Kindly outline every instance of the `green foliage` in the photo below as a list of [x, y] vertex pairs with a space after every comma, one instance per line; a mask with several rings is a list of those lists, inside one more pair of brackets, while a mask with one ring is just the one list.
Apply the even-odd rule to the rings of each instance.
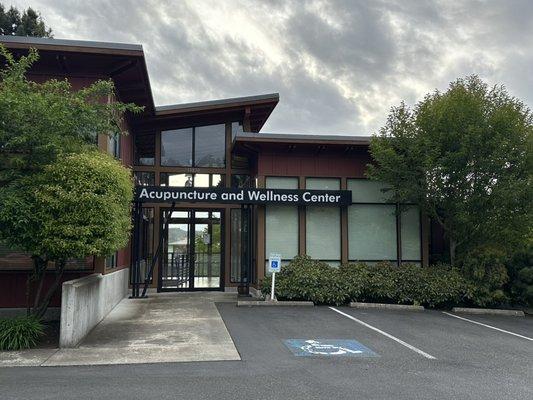
[[[432, 307], [443, 307], [459, 304], [469, 300], [472, 296], [472, 285], [458, 270], [444, 265], [440, 265], [432, 267], [423, 267], [412, 264], [406, 264], [399, 267], [389, 263], [379, 263], [375, 265], [370, 265], [362, 263], [344, 265], [339, 268], [334, 268], [325, 263], [313, 260], [306, 256], [298, 256], [287, 265], [276, 275], [276, 298], [283, 300], [305, 300], [312, 301], [316, 304], [341, 304], [351, 301], [376, 302], [408, 304], [420, 304]], [[270, 277], [266, 277], [262, 284], [262, 292], [269, 295], [271, 282]]]
[[29, 317], [21, 317], [9, 319], [0, 319], [0, 350], [17, 350], [30, 348], [35, 346], [42, 335], [44, 335], [43, 327], [41, 323], [37, 318], [31, 316]]
[[503, 289], [509, 279], [505, 265], [506, 255], [502, 250], [488, 246], [480, 246], [470, 251], [461, 262], [464, 275], [473, 283], [473, 300], [477, 305], [486, 306], [500, 304], [509, 301]]
[[19, 10], [12, 6], [7, 12], [1, 3], [0, 6], [0, 35], [34, 36], [39, 37], [53, 37], [51, 28], [47, 28], [39, 13], [34, 10], [30, 7], [21, 14]]
[[480, 246], [494, 246], [511, 253], [531, 239], [533, 223], [533, 191], [531, 185], [533, 114], [521, 101], [509, 95], [503, 87], [488, 88], [477, 76], [471, 76], [451, 83], [448, 91], [429, 94], [412, 109], [403, 104], [393, 109], [379, 135], [372, 138], [370, 149], [376, 164], [369, 166], [369, 177], [386, 183], [393, 189], [390, 194], [393, 201], [416, 204], [441, 225], [450, 241], [450, 258], [453, 265], [456, 260], [455, 255], [461, 257]]
[[10, 247], [21, 249], [46, 260], [65, 260], [71, 258], [82, 258], [90, 255], [105, 256], [126, 245], [131, 227], [130, 206], [132, 199], [133, 188], [130, 171], [110, 156], [97, 150], [92, 150], [84, 153], [67, 155], [46, 166], [42, 172], [18, 180], [16, 185], [10, 185], [0, 190], [0, 239], [4, 240]]
[[25, 74], [39, 56], [35, 50], [17, 60], [0, 44], [0, 60], [5, 59], [7, 64], [0, 72], [0, 186], [6, 185], [24, 176], [38, 172], [46, 165], [55, 161], [61, 154], [82, 151], [87, 143], [95, 144], [98, 133], [114, 134], [121, 133], [122, 119], [125, 112], [139, 112], [141, 108], [128, 104], [106, 100], [113, 98], [114, 86], [112, 81], [99, 81], [80, 90], [74, 90], [67, 80], [50, 80], [43, 83], [36, 83], [26, 79]]
[[[281, 272], [276, 274], [276, 296], [278, 299], [291, 300], [305, 300], [314, 302], [316, 304], [342, 304], [346, 302], [348, 298], [345, 284], [343, 282], [339, 269], [333, 268], [321, 261], [314, 260], [307, 256], [297, 256], [287, 265], [282, 268]], [[266, 277], [263, 282], [262, 287], [263, 294], [270, 294], [271, 277]]]
[[533, 307], [533, 247], [528, 248], [530, 249], [515, 254], [507, 263], [507, 268], [509, 276], [509, 283], [506, 288], [510, 298], [510, 301], [515, 304]]

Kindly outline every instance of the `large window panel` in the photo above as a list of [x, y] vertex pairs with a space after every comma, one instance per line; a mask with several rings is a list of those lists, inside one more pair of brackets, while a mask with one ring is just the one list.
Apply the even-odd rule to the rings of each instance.
[[341, 239], [340, 216], [340, 211], [339, 207], [308, 206], [306, 214], [306, 251], [309, 256], [315, 259], [335, 261], [341, 259]]
[[352, 191], [352, 203], [387, 203], [390, 193], [381, 191], [387, 187], [382, 183], [365, 179], [349, 179], [347, 182], [347, 189]]
[[193, 128], [187, 128], [185, 129], [180, 129], [164, 131], [161, 132], [161, 166], [192, 166], [192, 152]]
[[298, 178], [294, 177], [266, 177], [266, 188], [271, 189], [298, 189]]
[[[298, 253], [298, 228], [299, 224], [298, 211], [298, 207], [294, 206], [280, 205], [268, 205], [265, 207], [266, 225], [266, 259], [272, 253], [280, 253], [283, 260], [289, 260], [295, 257]], [[298, 189], [298, 178], [288, 177], [266, 177], [266, 188], [289, 189]]]
[[405, 210], [401, 214], [401, 250], [402, 260], [411, 260], [415, 261], [421, 259], [421, 248], [420, 225], [420, 212], [418, 208], [413, 206]]
[[396, 215], [394, 205], [368, 205], [356, 204], [348, 207], [348, 224], [349, 260], [373, 260], [377, 261], [390, 260], [397, 260]]
[[[341, 239], [340, 216], [340, 210], [338, 207], [316, 206], [308, 206], [306, 212], [306, 254], [315, 259], [333, 261], [331, 262], [340, 261], [341, 257]], [[340, 190], [340, 179], [334, 178], [306, 178], [306, 188], [313, 190]]]
[[281, 253], [282, 259], [289, 260], [295, 257], [298, 253], [298, 208], [293, 206], [273, 205], [266, 206], [266, 257], [268, 258], [271, 253]]
[[225, 167], [225, 124], [219, 124], [217, 125], [203, 126], [195, 128], [195, 140], [194, 144], [195, 150], [195, 167]]
[[312, 190], [340, 190], [340, 180], [336, 178], [306, 178], [306, 188]]
[[136, 133], [134, 136], [134, 165], [147, 165], [151, 166], [154, 165], [155, 157], [155, 132], [145, 132], [143, 133]]

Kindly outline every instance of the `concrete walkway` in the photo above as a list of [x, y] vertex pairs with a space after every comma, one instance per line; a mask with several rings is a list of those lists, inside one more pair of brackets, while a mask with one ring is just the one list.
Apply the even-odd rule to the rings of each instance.
[[241, 360], [222, 319], [215, 306], [215, 302], [236, 302], [236, 295], [219, 292], [196, 292], [192, 293], [151, 293], [148, 299], [124, 299], [111, 312], [84, 340], [78, 348], [53, 350], [36, 357], [35, 350], [24, 352], [10, 352], [0, 353], [0, 366], [32, 365], [53, 366], [77, 365], [121, 364], [202, 361]]

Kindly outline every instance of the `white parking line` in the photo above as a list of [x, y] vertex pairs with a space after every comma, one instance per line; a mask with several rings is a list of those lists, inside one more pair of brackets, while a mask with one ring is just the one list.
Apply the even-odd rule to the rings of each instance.
[[383, 331], [360, 320], [333, 307], [328, 307], [332, 310], [360, 324], [381, 334], [391, 339], [428, 359], [435, 359], [437, 358], [419, 349], [388, 333]]
[[446, 312], [443, 311], [443, 313], [449, 316], [463, 320], [469, 322], [486, 327], [492, 329], [512, 335], [528, 340], [533, 341], [533, 338], [532, 338], [525, 336], [512, 332], [505, 330], [489, 325], [472, 320], [462, 317]]

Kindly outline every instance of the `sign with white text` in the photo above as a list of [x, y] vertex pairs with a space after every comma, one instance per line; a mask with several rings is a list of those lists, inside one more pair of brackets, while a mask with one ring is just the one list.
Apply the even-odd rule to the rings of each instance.
[[149, 186], [136, 186], [134, 201], [149, 203], [208, 203], [231, 204], [275, 204], [298, 205], [317, 205], [346, 206], [351, 203], [351, 192], [346, 190], [302, 190], [280, 189], [261, 189], [245, 188], [241, 189], [223, 188], [203, 188], [181, 187]]

